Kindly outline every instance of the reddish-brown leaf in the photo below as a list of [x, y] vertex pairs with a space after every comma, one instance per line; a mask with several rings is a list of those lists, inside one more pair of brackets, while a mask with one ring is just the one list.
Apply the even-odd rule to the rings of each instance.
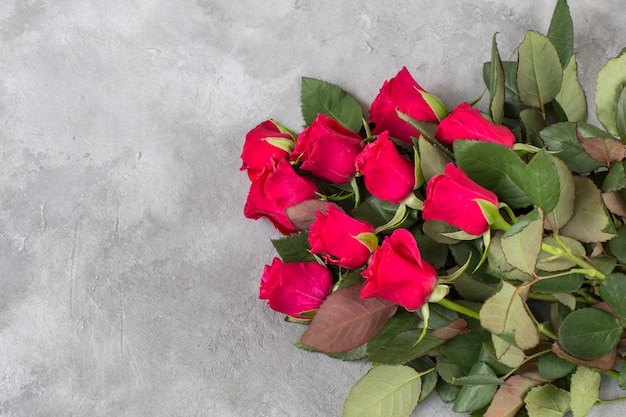
[[607, 208], [613, 213], [626, 218], [626, 200], [621, 190], [620, 191], [606, 192], [602, 194], [603, 200]]
[[457, 336], [461, 333], [467, 328], [467, 321], [462, 318], [457, 318], [445, 326], [434, 331], [433, 330], [432, 336], [438, 339], [443, 340], [449, 340]]
[[571, 355], [570, 355], [561, 348], [559, 344], [555, 341], [552, 346], [552, 351], [558, 356], [569, 361], [578, 365], [584, 366], [592, 368], [597, 368], [606, 371], [608, 371], [612, 369], [616, 362], [617, 354], [617, 349], [613, 349], [610, 353], [600, 358], [594, 360], [588, 361], [582, 360]]
[[489, 407], [483, 417], [514, 417], [524, 404], [523, 400], [525, 396], [531, 388], [542, 384], [547, 381], [540, 377], [537, 371], [531, 371], [523, 374], [515, 375], [505, 380], [508, 385], [503, 385], [499, 387]]
[[299, 341], [305, 345], [326, 353], [340, 353], [358, 347], [369, 341], [378, 334], [385, 324], [395, 313], [397, 309], [397, 305], [382, 299], [370, 298], [364, 299], [360, 298], [361, 285], [353, 285], [334, 292], [323, 302], [309, 326]]
[[313, 199], [309, 199], [285, 209], [285, 212], [292, 224], [299, 230], [308, 230], [311, 224], [315, 221], [317, 212], [326, 213], [326, 208], [328, 204], [335, 204], [333, 203], [329, 203], [321, 200]]
[[618, 140], [607, 138], [583, 138], [578, 131], [578, 141], [586, 153], [594, 159], [608, 167], [610, 167], [613, 162], [617, 162], [623, 160], [626, 156], [626, 147]]

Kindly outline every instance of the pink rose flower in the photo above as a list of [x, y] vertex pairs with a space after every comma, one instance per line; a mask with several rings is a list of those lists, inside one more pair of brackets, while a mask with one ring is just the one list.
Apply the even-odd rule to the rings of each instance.
[[316, 176], [337, 183], [349, 182], [355, 173], [354, 159], [363, 147], [362, 140], [359, 135], [343, 126], [333, 118], [320, 113], [312, 124], [299, 135], [296, 145], [291, 157], [292, 161], [303, 161], [299, 168], [309, 171]]
[[381, 246], [373, 253], [367, 268], [362, 274], [366, 281], [361, 292], [361, 298], [382, 298], [397, 304], [411, 311], [417, 310], [426, 303], [436, 283], [437, 273], [431, 265], [421, 259], [421, 255], [414, 238], [407, 229], [397, 229], [391, 235], [386, 237]]
[[368, 144], [358, 156], [355, 161], [357, 171], [363, 174], [365, 185], [368, 191], [378, 198], [396, 204], [406, 199], [413, 191], [415, 184], [415, 165], [400, 154], [394, 144], [389, 138], [387, 132], [382, 132], [374, 142]]
[[267, 120], [258, 125], [247, 133], [241, 156], [243, 163], [240, 170], [246, 170], [251, 181], [253, 181], [260, 176], [263, 170], [272, 166], [274, 161], [288, 158], [290, 153], [286, 150], [273, 144], [269, 140], [274, 140], [283, 141], [287, 145], [293, 146], [294, 140], [292, 136], [281, 132], [272, 120]]
[[295, 233], [299, 231], [292, 223], [284, 210], [304, 201], [317, 198], [317, 187], [311, 180], [298, 175], [286, 159], [281, 159], [273, 165], [272, 169], [267, 169], [251, 184], [247, 200], [244, 207], [244, 216], [255, 220], [261, 217], [267, 217], [281, 233], [286, 235]]
[[489, 142], [495, 142], [511, 148], [515, 142], [515, 137], [511, 131], [504, 126], [496, 124], [484, 118], [478, 109], [473, 108], [467, 103], [463, 103], [458, 106], [446, 117], [441, 121], [436, 130], [435, 137], [441, 142], [451, 146], [455, 140], [477, 140]]
[[411, 143], [411, 136], [419, 136], [418, 132], [406, 122], [400, 119], [397, 114], [397, 110], [408, 115], [417, 120], [435, 123], [439, 121], [435, 113], [424, 99], [418, 90], [425, 91], [413, 78], [404, 66], [392, 79], [385, 81], [369, 110], [370, 117], [368, 121], [376, 124], [372, 132], [375, 136], [387, 130], [392, 137], [407, 143]]
[[296, 318], [306, 318], [301, 313], [318, 309], [321, 304], [330, 293], [332, 288], [332, 276], [330, 270], [315, 262], [284, 263], [278, 258], [274, 258], [272, 264], [265, 266], [260, 285], [260, 299], [266, 299], [271, 309]]
[[355, 237], [363, 233], [374, 233], [374, 227], [367, 222], [353, 218], [335, 206], [327, 205], [325, 215], [318, 212], [315, 220], [311, 226], [308, 240], [313, 254], [321, 253], [324, 260], [330, 264], [352, 269], [356, 269], [366, 264], [371, 253], [370, 249]]
[[428, 182], [426, 190], [426, 199], [423, 206], [422, 216], [424, 220], [440, 220], [448, 223], [472, 235], [481, 235], [489, 229], [489, 225], [483, 214], [479, 205], [475, 200], [480, 199], [488, 201], [497, 206], [498, 200], [496, 195], [473, 181], [459, 168], [450, 162], [444, 169], [444, 173], [434, 177]]

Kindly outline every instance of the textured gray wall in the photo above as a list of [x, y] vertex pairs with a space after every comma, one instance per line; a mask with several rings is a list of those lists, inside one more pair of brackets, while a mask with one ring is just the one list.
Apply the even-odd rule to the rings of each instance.
[[[310, 1], [202, 0], [4, 0], [0, 5], [0, 416], [240, 416], [307, 417], [340, 415], [343, 399], [368, 366], [361, 363], [344, 363], [292, 347], [304, 328], [286, 323], [257, 299], [259, 276], [275, 254], [268, 239], [279, 236], [267, 222], [246, 220], [241, 213], [249, 185], [245, 174], [237, 171], [245, 132], [270, 116], [297, 130], [302, 124], [299, 108], [300, 76], [310, 76], [340, 84], [367, 106], [382, 83], [406, 64], [420, 84], [452, 106], [482, 94], [481, 63], [489, 58], [492, 33], [500, 32], [498, 39], [503, 59], [513, 59], [526, 28], [546, 32], [554, 2], [543, 0], [512, 2], [489, 0]], [[626, 44], [623, 0], [571, 0], [581, 78], [591, 99], [597, 70]], [[414, 415], [449, 416], [452, 411], [434, 396]], [[596, 410], [593, 415], [626, 415], [621, 404]]]

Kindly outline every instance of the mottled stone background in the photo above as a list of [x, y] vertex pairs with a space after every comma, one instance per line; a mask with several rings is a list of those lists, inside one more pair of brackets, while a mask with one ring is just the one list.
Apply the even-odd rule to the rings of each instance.
[[[369, 369], [367, 364], [341, 362], [294, 348], [303, 327], [286, 323], [257, 299], [259, 276], [274, 255], [269, 239], [279, 236], [268, 222], [246, 220], [242, 214], [249, 180], [239, 170], [244, 133], [270, 116], [298, 131], [302, 125], [299, 106], [301, 75], [338, 83], [367, 106], [384, 80], [406, 65], [422, 86], [452, 106], [484, 93], [480, 66], [489, 59], [492, 34], [496, 31], [503, 60], [515, 59], [515, 49], [528, 28], [546, 33], [554, 1], [438, 0], [359, 1], [251, 0], [5, 0], [0, 3], [0, 416], [251, 416], [294, 417], [339, 416], [350, 387]], [[571, 0], [580, 75], [591, 103], [597, 70], [626, 44], [624, 0]], [[414, 415], [445, 416], [454, 414], [433, 395]], [[594, 416], [625, 415], [622, 404], [596, 409]], [[619, 394], [613, 384], [606, 395]]]

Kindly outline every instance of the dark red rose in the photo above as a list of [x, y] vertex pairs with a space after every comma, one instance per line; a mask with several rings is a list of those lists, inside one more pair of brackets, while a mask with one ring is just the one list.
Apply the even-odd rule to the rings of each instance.
[[357, 171], [363, 174], [365, 185], [368, 191], [378, 198], [396, 204], [406, 199], [413, 191], [415, 184], [415, 167], [413, 163], [401, 155], [394, 144], [389, 138], [387, 132], [382, 132], [375, 141], [367, 145], [355, 159]]
[[335, 206], [327, 205], [325, 215], [318, 211], [316, 219], [311, 226], [308, 240], [313, 254], [321, 254], [326, 263], [353, 269], [359, 268], [367, 262], [371, 253], [370, 248], [356, 238], [363, 233], [374, 234], [374, 227], [367, 222], [353, 218]]
[[259, 299], [267, 299], [271, 309], [297, 318], [306, 318], [300, 313], [317, 310], [326, 297], [330, 294], [332, 287], [332, 276], [330, 270], [315, 262], [284, 263], [278, 258], [274, 258], [272, 265], [266, 265], [261, 279]]
[[411, 136], [419, 136], [419, 132], [397, 116], [397, 110], [417, 120], [435, 123], [439, 121], [436, 114], [419, 91], [425, 91], [414, 79], [404, 66], [392, 79], [385, 81], [369, 110], [370, 117], [369, 122], [376, 124], [372, 132], [375, 136], [387, 130], [392, 137], [411, 144]]
[[367, 268], [362, 274], [366, 281], [361, 292], [361, 298], [380, 298], [388, 300], [412, 311], [419, 309], [426, 303], [436, 283], [437, 273], [431, 265], [421, 259], [421, 255], [414, 238], [407, 229], [397, 229], [391, 235], [386, 237], [381, 246], [373, 253]]
[[435, 137], [443, 143], [451, 146], [455, 140], [477, 140], [489, 142], [495, 142], [511, 148], [515, 142], [515, 137], [511, 131], [504, 126], [496, 124], [484, 118], [479, 110], [471, 107], [468, 103], [463, 103], [458, 106], [446, 117], [439, 124], [436, 131]]
[[289, 149], [293, 149], [294, 143], [294, 139], [290, 134], [281, 133], [274, 120], [267, 120], [258, 125], [247, 133], [241, 156], [243, 163], [240, 170], [246, 170], [251, 181], [254, 181], [262, 173], [264, 169], [269, 168], [279, 159], [287, 159], [290, 154]]
[[246, 203], [244, 207], [244, 216], [253, 219], [264, 217], [269, 218], [277, 229], [284, 234], [292, 234], [299, 231], [292, 223], [284, 210], [304, 201], [317, 198], [317, 187], [311, 180], [298, 175], [287, 160], [281, 159], [273, 165], [272, 169], [266, 169], [251, 185]]
[[333, 118], [320, 113], [312, 124], [299, 135], [294, 151], [291, 157], [292, 161], [302, 161], [300, 168], [307, 171], [320, 178], [326, 179], [335, 183], [344, 183], [350, 181], [355, 173], [354, 159], [363, 147], [362, 140], [359, 135], [343, 126]]
[[426, 199], [423, 206], [422, 216], [424, 220], [440, 220], [448, 223], [472, 235], [481, 235], [489, 229], [489, 225], [476, 199], [485, 200], [497, 206], [498, 200], [496, 195], [473, 181], [459, 168], [450, 162], [444, 169], [444, 173], [434, 177], [428, 182], [426, 190]]

